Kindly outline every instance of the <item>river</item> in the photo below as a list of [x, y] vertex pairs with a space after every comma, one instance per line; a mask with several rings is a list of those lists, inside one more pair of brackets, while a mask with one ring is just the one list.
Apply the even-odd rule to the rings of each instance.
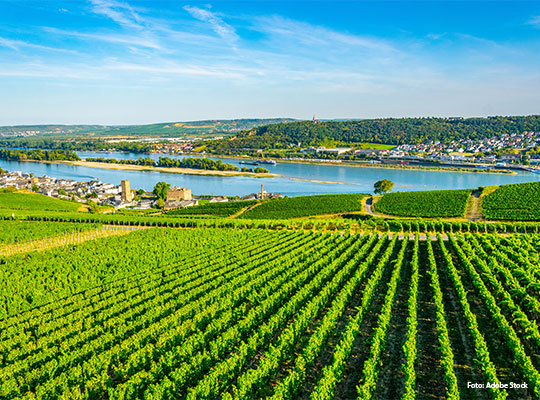
[[[244, 195], [260, 191], [260, 185], [264, 184], [265, 191], [291, 196], [314, 194], [347, 193], [372, 193], [374, 183], [381, 179], [388, 179], [396, 183], [393, 191], [408, 191], [476, 188], [480, 186], [496, 185], [525, 182], [540, 181], [540, 174], [525, 172], [514, 174], [497, 174], [418, 170], [347, 166], [336, 164], [306, 164], [279, 162], [274, 166], [263, 166], [272, 172], [284, 176], [271, 178], [235, 177], [225, 177], [175, 174], [156, 172], [111, 170], [58, 164], [50, 164], [31, 162], [17, 162], [0, 160], [0, 168], [10, 171], [21, 171], [34, 174], [38, 176], [46, 175], [57, 178], [64, 178], [85, 181], [96, 179], [108, 183], [119, 184], [122, 179], [129, 179], [133, 189], [152, 190], [156, 182], [165, 181], [175, 186], [191, 188], [194, 194]], [[121, 159], [137, 159], [142, 154], [79, 152], [80, 158], [101, 157]], [[220, 158], [224, 161], [241, 167], [238, 159]], [[156, 159], [164, 155], [158, 154], [143, 155]], [[186, 156], [165, 155], [170, 158]], [[326, 181], [314, 182], [308, 180]]]

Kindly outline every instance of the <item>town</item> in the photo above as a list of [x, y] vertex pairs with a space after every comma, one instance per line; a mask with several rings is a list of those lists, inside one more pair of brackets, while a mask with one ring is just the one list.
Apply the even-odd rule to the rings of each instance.
[[193, 195], [189, 188], [171, 187], [163, 182], [159, 182], [167, 188], [162, 198], [154, 193], [141, 189], [135, 190], [131, 188], [129, 180], [122, 180], [120, 186], [95, 180], [84, 182], [67, 179], [59, 179], [47, 176], [36, 177], [32, 174], [19, 171], [13, 172], [0, 172], [0, 189], [25, 190], [55, 198], [75, 201], [81, 203], [113, 207], [117, 210], [122, 209], [144, 210], [154, 208], [159, 208], [165, 210], [195, 206], [202, 200], [212, 203], [245, 200], [268, 199], [283, 197], [281, 194], [265, 192], [262, 184], [260, 191], [243, 196], [230, 197], [217, 195]]
[[389, 154], [390, 157], [397, 157], [421, 155], [425, 158], [443, 161], [462, 161], [492, 163], [521, 163], [540, 164], [540, 132], [527, 131], [520, 134], [505, 134], [484, 139], [478, 140], [464, 139], [454, 140], [444, 143], [439, 141], [422, 144], [408, 144], [396, 146]]
[[438, 141], [431, 141], [424, 143], [398, 145], [392, 148], [382, 149], [375, 145], [370, 148], [369, 142], [363, 145], [369, 148], [311, 146], [307, 148], [291, 149], [284, 151], [270, 153], [271, 157], [293, 161], [324, 162], [336, 163], [347, 162], [367, 162], [371, 164], [403, 165], [412, 164], [421, 166], [460, 167], [483, 169], [506, 169], [525, 170], [533, 172], [540, 172], [540, 132], [527, 131], [520, 134], [505, 134], [479, 140], [463, 139], [444, 142]]
[[[294, 161], [307, 161], [320, 162], [367, 161], [372, 163], [393, 163], [405, 161], [417, 161], [441, 164], [450, 164], [471, 163], [489, 165], [500, 167], [533, 166], [540, 165], [540, 132], [530, 131], [520, 133], [496, 135], [489, 138], [475, 140], [471, 139], [460, 139], [448, 141], [429, 141], [425, 143], [411, 144], [402, 144], [394, 147], [390, 146], [386, 149], [376, 148], [380, 146], [365, 143], [360, 149], [354, 146], [346, 147], [337, 147], [313, 146], [305, 147], [291, 146], [287, 149], [277, 150], [267, 150], [267, 156], [278, 159]], [[185, 139], [174, 141], [163, 141], [153, 144], [151, 153], [182, 154], [190, 155], [199, 153], [196, 149], [198, 143], [206, 139]], [[259, 157], [264, 155], [263, 149], [239, 149], [235, 153], [230, 155], [239, 156], [246, 155]]]

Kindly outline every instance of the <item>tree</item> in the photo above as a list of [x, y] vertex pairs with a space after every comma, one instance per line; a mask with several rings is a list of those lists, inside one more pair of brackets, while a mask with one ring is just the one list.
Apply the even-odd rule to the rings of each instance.
[[158, 208], [163, 208], [163, 207], [165, 203], [163, 199], [159, 198], [158, 199], [155, 204], [155, 207]]
[[167, 193], [171, 185], [166, 183], [165, 181], [161, 181], [157, 183], [156, 184], [153, 190], [153, 194], [157, 196], [159, 200], [160, 199], [165, 200], [167, 195]]
[[96, 202], [95, 202], [91, 200], [87, 200], [86, 204], [88, 207], [88, 211], [91, 213], [97, 213], [99, 212], [99, 208]]
[[377, 181], [374, 185], [374, 193], [377, 194], [384, 194], [391, 191], [394, 186], [394, 182], [391, 181], [387, 179], [382, 179], [384, 180]]

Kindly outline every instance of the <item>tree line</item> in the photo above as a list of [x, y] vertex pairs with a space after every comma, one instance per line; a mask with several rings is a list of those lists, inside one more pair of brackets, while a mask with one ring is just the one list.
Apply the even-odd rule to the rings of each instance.
[[78, 155], [72, 151], [62, 150], [50, 150], [52, 151], [38, 149], [28, 150], [16, 150], [2, 149], [0, 152], [0, 159], [10, 161], [23, 161], [27, 160], [46, 161], [55, 161], [59, 160], [66, 161], [79, 161], [80, 159]]
[[0, 140], [0, 147], [8, 148], [31, 149], [63, 150], [74, 151], [101, 151], [113, 149], [117, 151], [122, 151], [134, 153], [146, 153], [151, 151], [152, 147], [150, 144], [138, 142], [125, 142], [111, 143], [100, 140], [62, 140], [54, 139], [32, 138], [18, 138], [14, 139], [8, 139]]
[[[239, 171], [239, 168], [231, 164], [218, 160], [215, 161], [208, 158], [187, 158], [179, 159], [177, 158], [161, 157], [156, 161], [147, 156], [146, 158], [140, 157], [137, 159], [125, 159], [103, 158], [87, 158], [86, 161], [91, 162], [137, 165], [170, 168], [184, 168], [223, 171]], [[256, 167], [253, 171], [250, 169], [241, 171], [245, 172], [268, 173], [267, 169]]]

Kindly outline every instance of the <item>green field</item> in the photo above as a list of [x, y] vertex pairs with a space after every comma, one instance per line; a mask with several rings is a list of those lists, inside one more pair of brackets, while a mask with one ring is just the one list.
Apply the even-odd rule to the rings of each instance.
[[337, 194], [335, 195], [322, 195], [304, 196], [284, 198], [267, 201], [249, 211], [240, 215], [240, 218], [253, 219], [281, 219], [302, 217], [329, 214], [358, 211], [362, 211], [362, 199], [368, 195], [360, 194]]
[[157, 228], [5, 259], [0, 272], [0, 398], [189, 399], [358, 399], [477, 398], [479, 391], [468, 387], [467, 382], [525, 382], [527, 389], [485, 389], [479, 398], [538, 398], [540, 394], [540, 360], [537, 354], [540, 338], [536, 321], [540, 316], [539, 235], [449, 234], [449, 240], [413, 240], [376, 234], [352, 235], [288, 230], [190, 229]]
[[60, 211], [77, 211], [81, 206], [81, 204], [65, 200], [56, 199], [40, 194], [13, 192], [14, 191], [0, 190], [0, 209], [21, 210], [37, 210]]
[[235, 214], [239, 212], [243, 209], [251, 206], [257, 203], [257, 201], [227, 201], [229, 202], [217, 203], [210, 203], [173, 210], [166, 213], [166, 215], [206, 215], [223, 217], [227, 217]]
[[509, 220], [540, 221], [540, 182], [528, 183], [505, 185], [498, 188], [492, 193], [484, 197], [482, 201], [482, 209], [483, 217], [488, 220]]
[[369, 143], [368, 142], [364, 143], [355, 144], [354, 148], [365, 149], [387, 150], [389, 150], [393, 149], [396, 145], [387, 144], [373, 143]]
[[374, 210], [383, 214], [394, 215], [404, 217], [459, 217], [464, 215], [468, 199], [472, 190], [445, 190], [443, 191], [427, 191], [387, 193], [374, 204]]

